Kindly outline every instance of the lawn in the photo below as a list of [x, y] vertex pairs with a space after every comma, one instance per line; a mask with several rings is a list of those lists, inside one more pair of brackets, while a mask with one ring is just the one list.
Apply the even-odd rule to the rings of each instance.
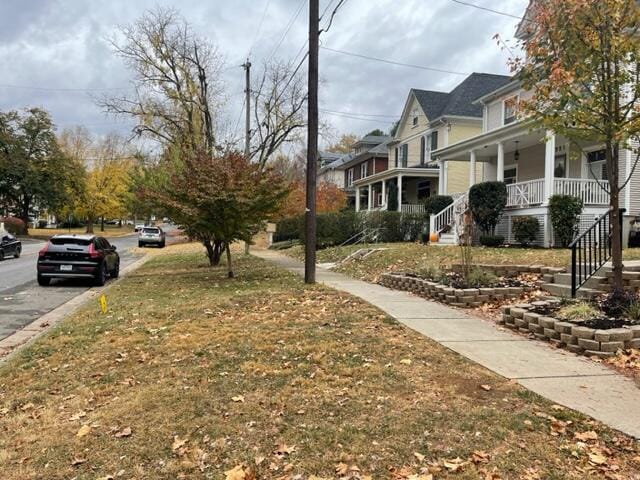
[[237, 279], [227, 280], [224, 268], [209, 268], [198, 246], [172, 246], [107, 291], [109, 311], [102, 315], [96, 302], [90, 304], [0, 367], [0, 469], [2, 479], [220, 479], [280, 478], [284, 479], [357, 478], [426, 479], [430, 478], [489, 479], [633, 478], [640, 467], [640, 451], [634, 441], [578, 414], [548, 402], [407, 329], [364, 302], [320, 286], [306, 287], [300, 279], [253, 257], [237, 256]]
[[[79, 227], [81, 228], [61, 229], [44, 228], [46, 229], [32, 228], [29, 229], [29, 237], [40, 238], [50, 237], [57, 234], [82, 234], [86, 233], [86, 227]], [[118, 237], [128, 235], [135, 232], [133, 226], [127, 225], [120, 227], [116, 225], [105, 225], [105, 231], [100, 231], [100, 225], [94, 225], [94, 232], [96, 235], [100, 235], [111, 238], [114, 237]]]
[[[380, 274], [390, 271], [415, 271], [428, 266], [440, 267], [460, 262], [460, 248], [452, 246], [433, 246], [416, 243], [394, 243], [388, 244], [356, 245], [323, 249], [317, 252], [317, 263], [338, 262], [357, 250], [363, 248], [380, 248], [385, 250], [373, 254], [363, 260], [351, 261], [339, 266], [334, 270], [368, 281], [375, 281]], [[474, 247], [473, 259], [475, 263], [503, 265], [543, 265], [551, 267], [569, 267], [571, 259], [571, 251], [564, 249], [547, 249], [510, 247], [498, 248]], [[304, 250], [302, 246], [295, 246], [281, 252], [299, 259], [304, 259]], [[628, 260], [640, 260], [640, 249], [626, 249], [623, 257]]]

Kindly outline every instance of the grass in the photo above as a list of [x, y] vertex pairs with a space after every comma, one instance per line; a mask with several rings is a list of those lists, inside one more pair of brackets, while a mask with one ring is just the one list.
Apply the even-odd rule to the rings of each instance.
[[[68, 233], [82, 234], [86, 233], [86, 227], [79, 227], [81, 228], [61, 229], [55, 229], [47, 228], [43, 229], [35, 228], [29, 228], [29, 237], [49, 237], [58, 234], [70, 234]], [[94, 233], [97, 235], [102, 235], [106, 237], [118, 237], [128, 235], [135, 232], [133, 226], [127, 225], [120, 227], [116, 225], [105, 225], [105, 229], [103, 233], [100, 229], [100, 225], [94, 225]]]
[[631, 478], [640, 466], [638, 447], [632, 440], [578, 414], [550, 403], [430, 341], [357, 299], [320, 286], [307, 287], [298, 278], [253, 257], [236, 256], [237, 279], [227, 280], [223, 268], [210, 269], [197, 246], [170, 247], [107, 291], [109, 313], [102, 315], [92, 302], [0, 367], [0, 470], [3, 480], [124, 478], [128, 479], [277, 478], [424, 478], [431, 472], [438, 478], [551, 478]]
[[561, 320], [579, 321], [589, 320], [600, 317], [604, 314], [601, 312], [591, 304], [586, 302], [578, 302], [576, 303], [570, 304], [563, 307], [554, 315]]
[[[386, 249], [369, 256], [363, 260], [353, 261], [337, 267], [337, 271], [368, 281], [375, 281], [380, 274], [390, 271], [416, 271], [430, 267], [438, 269], [442, 266], [448, 266], [454, 263], [460, 263], [460, 248], [452, 246], [432, 246], [415, 243], [397, 243], [393, 244], [360, 245], [329, 248], [317, 251], [318, 263], [338, 262], [360, 248], [369, 247]], [[503, 265], [543, 265], [553, 267], [567, 267], [572, 259], [570, 250], [560, 249], [518, 248], [519, 247], [499, 248], [476, 247], [474, 251], [474, 262], [481, 263]], [[299, 259], [304, 258], [304, 250], [302, 246], [296, 246], [281, 252]], [[640, 249], [626, 249], [624, 253], [625, 260], [635, 260], [640, 259]]]

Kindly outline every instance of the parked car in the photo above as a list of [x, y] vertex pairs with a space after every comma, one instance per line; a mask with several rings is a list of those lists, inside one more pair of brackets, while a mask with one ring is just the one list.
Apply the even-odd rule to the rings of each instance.
[[10, 256], [17, 258], [20, 256], [22, 249], [22, 244], [20, 240], [16, 239], [16, 237], [8, 233], [2, 233], [0, 239], [0, 261]]
[[119, 277], [120, 259], [115, 246], [110, 244], [105, 238], [92, 235], [73, 235], [66, 234], [53, 236], [39, 253], [37, 264], [37, 279], [40, 286], [48, 286], [52, 278], [80, 278], [91, 279], [98, 286], [104, 285], [108, 277], [115, 278]]
[[136, 232], [140, 232], [145, 226], [145, 224], [135, 224], [134, 231]]
[[165, 232], [159, 227], [145, 227], [139, 232], [138, 241], [138, 247], [142, 248], [143, 247], [152, 244], [157, 245], [161, 248], [165, 248], [166, 237]]

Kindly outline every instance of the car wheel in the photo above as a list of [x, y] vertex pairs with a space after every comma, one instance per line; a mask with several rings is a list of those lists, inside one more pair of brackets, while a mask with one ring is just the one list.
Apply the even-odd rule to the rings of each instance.
[[0, 261], [4, 260], [4, 252], [0, 250]]
[[160, 248], [164, 248], [165, 246], [165, 241], [162, 241], [159, 245]]
[[119, 273], [120, 263], [118, 259], [110, 275], [114, 279], [119, 277]]
[[102, 263], [100, 267], [99, 266], [99, 270], [94, 278], [94, 283], [95, 281], [96, 286], [102, 286], [106, 283], [107, 275], [107, 267], [105, 263]]
[[138, 248], [143, 248], [143, 244], [142, 242], [138, 242]]
[[44, 277], [40, 275], [37, 276], [37, 281], [40, 286], [49, 286], [51, 281], [51, 278], [47, 277]]
[[21, 254], [21, 247], [17, 247], [14, 254], [14, 258], [19, 258]]

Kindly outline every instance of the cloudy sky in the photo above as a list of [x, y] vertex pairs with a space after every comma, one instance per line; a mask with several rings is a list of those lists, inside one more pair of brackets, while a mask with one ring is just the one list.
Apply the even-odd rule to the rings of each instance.
[[[291, 61], [306, 43], [308, 4], [305, 0], [129, 0], [91, 1], [87, 0], [0, 0], [0, 111], [38, 105], [49, 110], [59, 128], [83, 124], [98, 135], [111, 131], [130, 132], [131, 122], [105, 116], [91, 98], [106, 93], [121, 93], [130, 86], [130, 74], [120, 59], [113, 54], [108, 42], [119, 26], [130, 23], [154, 6], [176, 7], [196, 31], [218, 46], [226, 61], [224, 79], [228, 100], [225, 115], [229, 124], [235, 126], [242, 105], [244, 82], [243, 70], [239, 67], [250, 51], [253, 64], [257, 66], [272, 56]], [[496, 34], [511, 40], [517, 19], [463, 5], [451, 0], [348, 0], [335, 19], [331, 30], [320, 39], [324, 47], [400, 62], [459, 72], [507, 73], [508, 53], [500, 49], [492, 38]], [[374, 128], [388, 129], [393, 119], [400, 114], [409, 89], [416, 88], [449, 91], [465, 76], [404, 67], [322, 50], [320, 56], [321, 81], [320, 105], [323, 120], [331, 125], [333, 134], [352, 133], [363, 134]], [[518, 16], [523, 13], [529, 0], [466, 0], [470, 3]], [[321, 12], [330, 3], [335, 5], [338, 0], [320, 0]]]

